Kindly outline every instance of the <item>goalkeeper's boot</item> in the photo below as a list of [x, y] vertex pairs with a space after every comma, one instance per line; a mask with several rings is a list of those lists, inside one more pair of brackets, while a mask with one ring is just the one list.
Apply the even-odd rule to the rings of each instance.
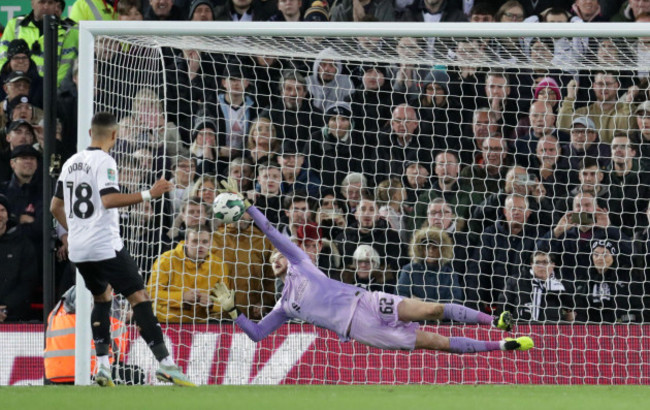
[[503, 311], [498, 317], [494, 318], [493, 323], [493, 325], [499, 329], [506, 331], [510, 331], [512, 328], [513, 319], [511, 313], [507, 311]]
[[534, 346], [533, 339], [527, 336], [523, 336], [515, 339], [513, 338], [505, 338], [504, 350], [509, 351], [515, 350], [524, 351], [531, 350]]
[[99, 386], [106, 387], [116, 387], [112, 379], [111, 372], [110, 368], [100, 364], [98, 370], [95, 376], [95, 381]]
[[181, 386], [196, 387], [182, 371], [179, 366], [175, 365], [167, 366], [161, 364], [156, 372], [156, 378], [161, 381], [166, 382], [172, 383], [176, 385]]

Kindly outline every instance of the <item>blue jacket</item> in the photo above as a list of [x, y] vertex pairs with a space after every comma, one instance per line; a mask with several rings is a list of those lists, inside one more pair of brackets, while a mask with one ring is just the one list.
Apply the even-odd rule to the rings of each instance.
[[401, 296], [410, 298], [415, 297], [427, 301], [433, 301], [441, 303], [456, 302], [461, 301], [462, 297], [457, 274], [453, 270], [451, 264], [447, 264], [441, 267], [434, 265], [429, 265], [419, 262], [413, 262], [403, 267], [399, 274], [398, 279], [397, 293]]

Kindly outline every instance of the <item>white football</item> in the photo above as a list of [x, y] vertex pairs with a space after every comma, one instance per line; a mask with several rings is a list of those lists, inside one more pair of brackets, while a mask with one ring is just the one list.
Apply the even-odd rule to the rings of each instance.
[[215, 218], [227, 224], [238, 221], [243, 215], [245, 211], [245, 203], [235, 194], [226, 192], [218, 195], [215, 199], [213, 205], [213, 213]]

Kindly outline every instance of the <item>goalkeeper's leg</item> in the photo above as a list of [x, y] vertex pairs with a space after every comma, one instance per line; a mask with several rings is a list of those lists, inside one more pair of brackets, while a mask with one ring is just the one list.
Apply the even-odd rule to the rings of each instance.
[[403, 321], [450, 320], [464, 323], [475, 324], [492, 325], [503, 330], [511, 330], [512, 317], [508, 312], [503, 312], [497, 319], [491, 316], [482, 312], [456, 304], [450, 303], [444, 304], [420, 301], [413, 299], [404, 299], [398, 306], [399, 319]]
[[516, 339], [509, 338], [501, 341], [483, 341], [462, 337], [446, 337], [438, 334], [417, 330], [416, 337], [415, 349], [423, 349], [443, 351], [460, 354], [469, 353], [474, 353], [501, 350], [506, 351], [519, 350], [523, 351], [531, 349], [535, 345], [530, 337], [520, 337]]

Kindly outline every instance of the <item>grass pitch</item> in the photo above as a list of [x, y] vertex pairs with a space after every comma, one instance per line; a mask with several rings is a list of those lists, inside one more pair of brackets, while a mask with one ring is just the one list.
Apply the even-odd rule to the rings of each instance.
[[0, 401], [2, 409], [22, 410], [35, 409], [86, 409], [91, 410], [142, 409], [215, 409], [288, 410], [292, 409], [309, 410], [369, 409], [408, 410], [424, 409], [447, 410], [457, 409], [478, 410], [502, 409], [523, 410], [583, 410], [613, 409], [620, 410], [649, 408], [650, 388], [646, 386], [498, 386], [492, 385], [464, 386], [302, 386], [205, 386], [193, 388], [139, 386], [122, 386], [114, 388], [62, 386], [27, 387], [0, 387]]

